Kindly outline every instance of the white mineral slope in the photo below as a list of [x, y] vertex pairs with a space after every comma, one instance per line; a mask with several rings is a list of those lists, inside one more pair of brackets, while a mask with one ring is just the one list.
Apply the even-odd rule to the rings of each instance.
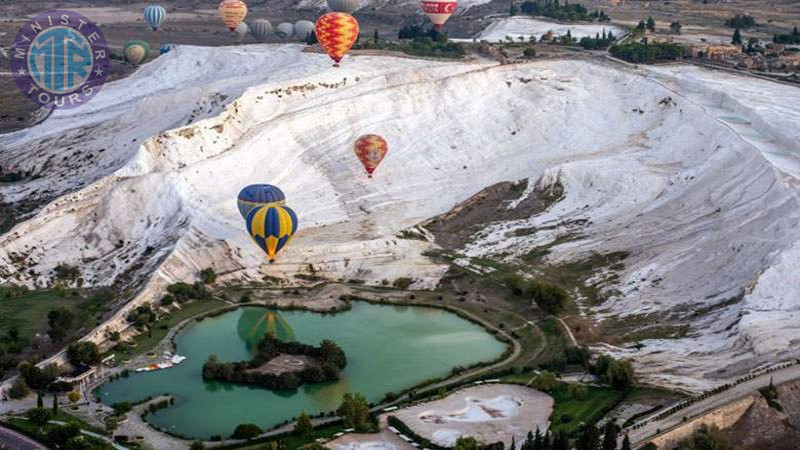
[[288, 46], [279, 48], [256, 46], [226, 48], [224, 58], [210, 58], [205, 48], [182, 46], [140, 69], [122, 82], [108, 83], [97, 97], [84, 106], [71, 110], [54, 112], [45, 123], [15, 133], [0, 135], [0, 165], [7, 171], [31, 172], [37, 179], [23, 184], [0, 185], [0, 200], [11, 203], [23, 200], [34, 203], [74, 191], [115, 172], [137, 154], [143, 141], [164, 131], [183, 126], [203, 118], [217, 115], [230, 100], [239, 96], [246, 88], [267, 79], [278, 80], [310, 74], [325, 66], [320, 60], [317, 66], [300, 56], [297, 47]]
[[[49, 283], [52, 269], [61, 262], [80, 266], [84, 285], [106, 285], [135, 278], [147, 282], [138, 297], [126, 307], [157, 299], [167, 283], [194, 280], [199, 269], [212, 266], [228, 281], [245, 281], [312, 271], [334, 279], [359, 278], [374, 284], [404, 276], [416, 278], [418, 287], [433, 287], [445, 269], [422, 256], [434, 243], [396, 238], [397, 232], [447, 210], [492, 183], [529, 178], [543, 184], [559, 181], [567, 187], [565, 199], [537, 218], [490, 227], [469, 250], [470, 255], [503, 254], [512, 257], [574, 229], [569, 220], [590, 220], [573, 232], [585, 236], [554, 248], [553, 260], [584, 258], [589, 252], [630, 251], [618, 294], [597, 310], [601, 318], [652, 314], [684, 317], [692, 332], [684, 339], [649, 341], [641, 352], [613, 348], [609, 351], [633, 356], [646, 380], [695, 389], [728, 375], [717, 370], [741, 371], [777, 357], [797, 356], [795, 348], [777, 347], [798, 338], [792, 321], [770, 319], [795, 310], [797, 295], [766, 302], [779, 288], [774, 280], [787, 275], [796, 284], [797, 242], [800, 237], [797, 183], [794, 177], [703, 102], [724, 84], [694, 93], [691, 78], [679, 72], [633, 72], [623, 66], [585, 61], [542, 61], [507, 67], [484, 61], [451, 63], [378, 56], [347, 57], [341, 68], [332, 68], [326, 55], [299, 52], [300, 46], [251, 46], [224, 48], [182, 48], [142, 68], [134, 77], [110, 85], [84, 109], [53, 116], [36, 128], [4, 137], [0, 163], [47, 167], [40, 179], [0, 187], [2, 195], [14, 199], [44, 188], [60, 194], [56, 200], [0, 238], [0, 280], [31, 285]], [[282, 187], [302, 226], [276, 264], [269, 266], [247, 235], [235, 204], [236, 194], [246, 183], [271, 182]], [[782, 108], [796, 112], [799, 94], [765, 81], [742, 80], [748, 91], [773, 90], [766, 105], [754, 95], [736, 105], [752, 124]], [[392, 148], [373, 180], [367, 179], [352, 152], [352, 141], [362, 133], [382, 133]], [[55, 159], [72, 149], [105, 145], [106, 152], [68, 171]], [[200, 115], [193, 106], [220, 91], [237, 97]], [[774, 141], [795, 152], [798, 146], [785, 126], [762, 130]], [[518, 239], [506, 233], [514, 227], [551, 226]], [[724, 302], [748, 286], [755, 286], [743, 302]], [[114, 320], [96, 330], [93, 339], [121, 324]], [[235, 70], [222, 68], [234, 61], [249, 61]]]
[[[643, 70], [656, 96], [668, 96], [672, 105], [638, 105], [646, 116], [660, 109], [672, 111], [661, 127], [633, 135], [629, 152], [638, 146], [639, 152], [613, 155], [600, 159], [576, 161], [548, 169], [539, 183], [545, 186], [558, 180], [566, 186], [566, 198], [543, 214], [529, 220], [499, 224], [482, 233], [468, 251], [473, 257], [489, 254], [523, 254], [532, 248], [570, 235], [572, 241], [556, 247], [550, 257], [553, 262], [579, 259], [591, 251], [631, 251], [619, 284], [610, 286], [620, 291], [594, 311], [601, 318], [637, 321], [643, 325], [690, 324], [690, 332], [682, 338], [645, 340], [641, 350], [606, 347], [606, 351], [635, 359], [641, 375], [653, 382], [697, 391], [752, 368], [798, 357], [800, 290], [800, 195], [800, 135], [800, 89], [761, 80], [684, 66], [670, 66]], [[543, 229], [532, 236], [513, 237], [514, 229]], [[574, 225], [584, 219], [590, 221], [588, 226]]]
[[510, 37], [515, 41], [521, 37], [526, 40], [533, 36], [538, 40], [543, 35], [550, 32], [557, 36], [565, 35], [569, 31], [574, 38], [579, 39], [583, 37], [594, 37], [599, 34], [611, 32], [619, 38], [626, 34], [625, 29], [607, 23], [573, 23], [563, 24], [550, 21], [537, 19], [525, 16], [515, 16], [506, 18], [494, 19], [491, 24], [478, 35], [477, 40], [483, 40], [491, 42], [498, 42], [503, 41]]

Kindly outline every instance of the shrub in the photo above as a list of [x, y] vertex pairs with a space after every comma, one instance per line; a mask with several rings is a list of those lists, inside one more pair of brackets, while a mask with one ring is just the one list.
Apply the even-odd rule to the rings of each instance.
[[254, 424], [247, 423], [238, 425], [231, 436], [232, 439], [250, 439], [254, 438], [258, 436], [262, 433], [262, 429]]

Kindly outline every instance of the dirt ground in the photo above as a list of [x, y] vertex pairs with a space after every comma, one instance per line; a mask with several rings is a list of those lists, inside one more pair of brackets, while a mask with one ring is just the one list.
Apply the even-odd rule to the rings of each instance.
[[254, 372], [264, 374], [268, 374], [277, 375], [288, 372], [297, 372], [302, 370], [315, 364], [314, 358], [302, 355], [292, 355], [280, 354], [266, 363], [254, 369], [248, 370], [248, 372]]
[[452, 446], [459, 436], [472, 436], [486, 444], [501, 441], [508, 447], [514, 437], [517, 443], [522, 441], [527, 433], [538, 428], [543, 431], [549, 426], [549, 417], [553, 410], [554, 400], [547, 394], [524, 386], [501, 384], [490, 384], [469, 387], [456, 392], [440, 400], [421, 404], [391, 413], [421, 436], [444, 446]]

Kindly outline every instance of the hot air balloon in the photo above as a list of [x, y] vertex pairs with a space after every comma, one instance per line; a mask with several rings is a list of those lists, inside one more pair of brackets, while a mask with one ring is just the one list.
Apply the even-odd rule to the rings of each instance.
[[263, 206], [274, 205], [285, 205], [285, 195], [278, 187], [268, 184], [254, 184], [246, 187], [239, 192], [237, 199], [237, 205], [240, 213], [245, 220], [252, 209]]
[[257, 207], [250, 211], [246, 220], [247, 228], [248, 232], [256, 243], [267, 255], [270, 263], [274, 262], [276, 254], [282, 250], [297, 230], [298, 226], [298, 220], [296, 215], [289, 207], [274, 205]]
[[166, 17], [166, 12], [165, 8], [159, 5], [149, 5], [144, 9], [143, 14], [144, 18], [147, 24], [151, 27], [153, 31], [157, 31], [163, 23]]
[[388, 152], [388, 143], [380, 136], [372, 134], [360, 136], [356, 141], [354, 147], [355, 152], [358, 158], [361, 162], [369, 175], [370, 178], [377, 167], [385, 157]]
[[425, 13], [433, 23], [434, 27], [437, 31], [441, 29], [444, 24], [456, 10], [457, 5], [457, 1], [453, 0], [422, 0], [421, 3], [422, 8]]
[[242, 313], [237, 323], [237, 334], [245, 343], [250, 351], [255, 351], [262, 337], [268, 333], [285, 342], [291, 342], [296, 340], [295, 334], [289, 323], [278, 312], [272, 311], [265, 311], [260, 308], [247, 308]]
[[272, 30], [272, 25], [268, 20], [264, 19], [257, 19], [250, 24], [250, 29], [251, 33], [256, 40], [261, 42], [265, 42]]
[[324, 15], [317, 20], [315, 27], [316, 36], [321, 46], [335, 62], [337, 67], [340, 61], [353, 45], [358, 37], [359, 33], [359, 25], [356, 19], [349, 14], [337, 12], [332, 12]]
[[169, 52], [178, 46], [178, 44], [171, 43], [163, 45], [160, 49], [159, 52], [161, 55], [165, 54]]
[[239, 41], [243, 41], [246, 37], [249, 32], [249, 27], [245, 22], [241, 22], [237, 27], [235, 33]]
[[361, 7], [361, 0], [328, 0], [327, 2], [328, 6], [331, 11], [352, 14]]
[[245, 18], [247, 14], [247, 6], [242, 0], [225, 0], [219, 5], [218, 9], [220, 16], [225, 24], [231, 32], [235, 32], [238, 26]]
[[123, 53], [126, 59], [131, 65], [136, 66], [143, 62], [147, 57], [149, 53], [149, 46], [146, 41], [137, 40], [133, 40], [126, 43], [123, 48]]
[[294, 33], [294, 25], [287, 22], [285, 22], [278, 25], [276, 33], [279, 37], [284, 39], [291, 38]]
[[315, 24], [313, 22], [306, 20], [300, 20], [294, 24], [294, 36], [298, 39], [302, 40], [307, 39], [310, 34], [314, 31]]

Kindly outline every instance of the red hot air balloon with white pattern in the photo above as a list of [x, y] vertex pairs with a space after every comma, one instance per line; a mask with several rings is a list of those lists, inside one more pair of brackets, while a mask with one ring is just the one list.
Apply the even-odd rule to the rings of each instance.
[[371, 179], [374, 172], [385, 157], [388, 152], [388, 144], [385, 139], [380, 136], [372, 134], [360, 136], [355, 143], [354, 148], [355, 153], [367, 172]]
[[422, 0], [421, 3], [422, 8], [425, 13], [432, 22], [434, 26], [435, 30], [439, 31], [447, 20], [449, 19], [456, 10], [457, 6], [457, 0]]

